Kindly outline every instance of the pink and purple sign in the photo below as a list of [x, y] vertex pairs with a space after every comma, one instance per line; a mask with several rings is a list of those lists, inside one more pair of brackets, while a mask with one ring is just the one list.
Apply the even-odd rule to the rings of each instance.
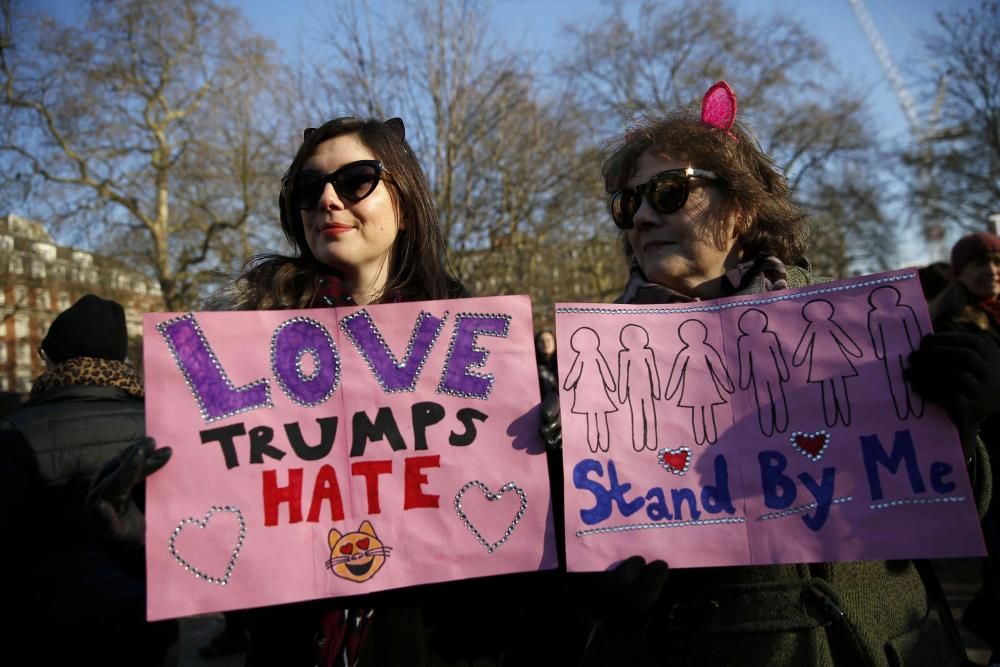
[[293, 311], [157, 313], [144, 317], [147, 433], [175, 451], [171, 462], [148, 480], [147, 520], [148, 616], [151, 620], [208, 612], [350, 595], [412, 585], [554, 567], [557, 562], [544, 448], [538, 436], [538, 393], [530, 302], [525, 296]]
[[957, 432], [944, 411], [913, 392], [904, 376], [908, 356], [932, 326], [915, 272], [889, 273], [779, 292], [684, 304], [651, 306], [558, 304], [556, 310], [564, 455], [567, 558], [570, 571], [601, 570], [633, 554], [666, 560], [672, 568], [879, 559], [979, 556], [985, 551]]

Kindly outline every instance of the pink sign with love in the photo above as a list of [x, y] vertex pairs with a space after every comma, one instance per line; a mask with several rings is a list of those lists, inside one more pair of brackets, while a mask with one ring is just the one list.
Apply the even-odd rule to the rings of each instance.
[[147, 431], [160, 445], [173, 447], [173, 459], [147, 482], [148, 615], [151, 620], [367, 592], [464, 578], [551, 568], [557, 564], [545, 452], [539, 437], [538, 391], [530, 303], [526, 296], [292, 311], [216, 313], [153, 313], [144, 318]]
[[558, 304], [556, 312], [564, 457], [567, 566], [572, 571], [602, 570], [632, 555], [666, 560], [673, 568], [849, 560], [983, 556], [984, 549], [966, 467], [955, 427], [941, 408], [926, 402], [906, 383], [907, 358], [931, 327], [916, 273], [902, 271], [778, 292], [683, 304], [650, 306]]

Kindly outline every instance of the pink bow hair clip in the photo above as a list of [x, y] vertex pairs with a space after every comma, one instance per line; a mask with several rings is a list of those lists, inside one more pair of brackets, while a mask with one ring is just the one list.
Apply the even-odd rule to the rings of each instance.
[[710, 87], [703, 98], [701, 114], [701, 120], [708, 125], [720, 129], [735, 140], [736, 136], [730, 131], [735, 121], [738, 106], [734, 90], [724, 81], [719, 81]]

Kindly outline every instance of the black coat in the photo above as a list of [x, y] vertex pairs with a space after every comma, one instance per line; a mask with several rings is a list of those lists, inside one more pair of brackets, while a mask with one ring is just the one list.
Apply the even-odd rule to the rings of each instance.
[[172, 627], [145, 623], [145, 587], [141, 551], [110, 551], [88, 521], [84, 502], [90, 481], [106, 461], [145, 434], [143, 401], [114, 386], [70, 385], [46, 390], [0, 423], [0, 495], [4, 510], [0, 519], [0, 558], [9, 577], [5, 600], [9, 609], [17, 610], [11, 638], [22, 643], [34, 660], [51, 665], [66, 660], [107, 664], [156, 664], [176, 630]]

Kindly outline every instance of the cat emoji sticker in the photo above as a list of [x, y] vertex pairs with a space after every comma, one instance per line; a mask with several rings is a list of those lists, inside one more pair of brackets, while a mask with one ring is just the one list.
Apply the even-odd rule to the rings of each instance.
[[341, 578], [356, 582], [363, 582], [373, 577], [381, 568], [390, 554], [391, 548], [386, 546], [379, 540], [371, 523], [365, 519], [356, 531], [341, 534], [337, 529], [331, 529], [328, 536], [328, 542], [332, 553], [325, 565], [333, 574]]

